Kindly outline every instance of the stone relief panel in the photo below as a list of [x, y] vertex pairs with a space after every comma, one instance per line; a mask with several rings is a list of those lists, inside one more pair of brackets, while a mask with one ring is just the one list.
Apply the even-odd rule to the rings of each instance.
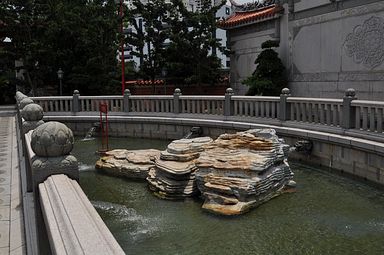
[[348, 34], [345, 40], [344, 45], [345, 50], [347, 55], [352, 58], [355, 63], [362, 64], [366, 67], [372, 69], [380, 65], [384, 62], [384, 20], [379, 17], [372, 16], [372, 17], [368, 19], [361, 25], [359, 25], [354, 28], [352, 33]]

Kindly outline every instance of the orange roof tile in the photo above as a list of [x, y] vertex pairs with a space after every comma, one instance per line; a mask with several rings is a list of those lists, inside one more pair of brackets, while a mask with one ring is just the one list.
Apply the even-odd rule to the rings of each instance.
[[220, 27], [224, 29], [231, 28], [238, 26], [243, 25], [250, 23], [260, 22], [261, 21], [275, 17], [277, 13], [278, 15], [283, 9], [283, 7], [274, 5], [265, 8], [257, 10], [241, 12], [236, 12], [226, 20], [224, 21], [220, 21], [218, 25]]

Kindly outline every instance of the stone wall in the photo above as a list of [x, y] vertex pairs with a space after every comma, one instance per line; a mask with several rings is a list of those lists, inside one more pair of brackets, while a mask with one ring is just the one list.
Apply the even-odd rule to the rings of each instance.
[[384, 36], [384, 2], [377, 0], [358, 1], [354, 0], [287, 0], [282, 2], [285, 9], [284, 14], [280, 18], [234, 29], [228, 30], [230, 47], [233, 52], [231, 56], [231, 85], [234, 89], [236, 94], [244, 94], [248, 89], [240, 82], [250, 75], [255, 69], [254, 61], [261, 50], [261, 43], [267, 40], [274, 39], [280, 39], [280, 48], [277, 50], [286, 67], [290, 82], [289, 86], [293, 96], [340, 98], [347, 87], [356, 89], [360, 99], [375, 100], [384, 100]]
[[[384, 31], [384, 1], [348, 8], [339, 7], [337, 11], [330, 12], [315, 16], [311, 16], [309, 10], [305, 16], [310, 16], [304, 18], [291, 20], [289, 24], [289, 30], [292, 38], [290, 42], [291, 48], [290, 83], [291, 92], [295, 96], [320, 97], [336, 98], [341, 96], [346, 89], [351, 87], [356, 89], [360, 99], [379, 100], [384, 100], [384, 39], [382, 35]], [[341, 1], [347, 3], [350, 1]]]
[[228, 45], [233, 53], [230, 57], [231, 69], [230, 67], [231, 87], [233, 88], [236, 95], [241, 95], [246, 93], [247, 87], [240, 82], [250, 75], [254, 71], [256, 66], [254, 63], [258, 55], [261, 51], [261, 45], [264, 41], [275, 39], [276, 33], [276, 20], [271, 20], [260, 24], [257, 26], [248, 26], [237, 29], [234, 31], [229, 31], [229, 39]]

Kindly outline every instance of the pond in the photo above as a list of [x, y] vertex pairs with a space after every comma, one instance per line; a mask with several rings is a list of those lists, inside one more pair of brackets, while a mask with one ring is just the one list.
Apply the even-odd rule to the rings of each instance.
[[[148, 191], [146, 183], [111, 177], [95, 171], [94, 165], [99, 156], [94, 153], [100, 144], [98, 140], [81, 141], [77, 139], [73, 153], [80, 161], [80, 184], [83, 189], [121, 246], [127, 254], [168, 254], [288, 254], [384, 254], [384, 191], [353, 180], [318, 169], [293, 162], [290, 163], [298, 185], [296, 193], [282, 195], [241, 216], [229, 217], [214, 215], [200, 209], [202, 202], [199, 198], [176, 202], [158, 199]], [[110, 148], [141, 149], [153, 148], [165, 149], [169, 141], [131, 138], [110, 138]]]

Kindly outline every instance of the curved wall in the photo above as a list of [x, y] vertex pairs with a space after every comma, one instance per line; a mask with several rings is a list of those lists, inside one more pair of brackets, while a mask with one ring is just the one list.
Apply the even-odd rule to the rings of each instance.
[[[274, 128], [279, 136], [285, 139], [288, 144], [293, 145], [300, 140], [309, 140], [313, 142], [313, 150], [310, 156], [296, 152], [291, 153], [291, 158], [304, 161], [309, 164], [314, 164], [327, 167], [373, 182], [377, 184], [384, 185], [384, 170], [382, 166], [384, 165], [384, 144], [363, 139], [316, 131], [312, 131], [305, 129], [276, 126], [243, 122], [239, 122], [218, 120], [198, 119], [155, 117], [111, 116], [109, 119], [109, 136], [150, 138], [163, 139], [179, 139], [189, 133], [191, 127], [196, 126], [202, 127], [203, 131], [203, 135], [214, 137], [226, 132], [228, 133], [255, 128]], [[92, 124], [99, 121], [98, 116], [46, 116], [44, 120], [54, 120], [62, 122], [68, 125], [76, 135], [83, 136], [90, 128]]]

